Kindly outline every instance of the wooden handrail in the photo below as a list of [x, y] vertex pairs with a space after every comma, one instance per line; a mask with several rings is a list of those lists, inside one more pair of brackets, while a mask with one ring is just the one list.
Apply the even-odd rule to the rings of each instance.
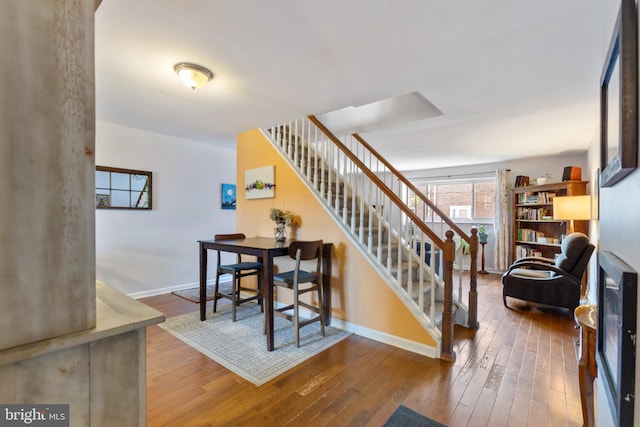
[[316, 126], [355, 164], [359, 167], [366, 176], [394, 203], [419, 227], [422, 232], [426, 234], [435, 245], [442, 249], [444, 248], [444, 242], [434, 231], [429, 228], [419, 216], [409, 209], [403, 201], [375, 174], [359, 159], [331, 132], [314, 116], [311, 115], [307, 117]]
[[446, 224], [462, 238], [469, 243], [471, 243], [471, 238], [453, 221], [443, 212], [424, 194], [400, 172], [396, 169], [382, 156], [358, 134], [355, 133], [351, 135], [357, 140], [368, 150], [375, 156], [378, 161], [379, 161], [392, 172], [392, 174], [404, 184], [426, 204], [439, 215]]
[[[382, 162], [387, 168], [412, 190], [424, 200], [426, 204], [442, 217], [451, 228], [446, 232], [446, 239], [442, 238], [425, 223], [399, 196], [344, 143], [331, 132], [314, 115], [308, 115], [308, 119], [340, 152], [347, 159], [361, 171], [357, 171], [369, 179], [372, 187], [375, 187], [392, 203], [426, 236], [431, 240], [434, 247], [440, 248], [443, 254], [444, 280], [443, 294], [444, 298], [443, 310], [442, 314], [440, 356], [444, 360], [455, 362], [456, 355], [453, 349], [454, 332], [453, 297], [453, 268], [455, 253], [454, 231], [470, 244], [472, 263], [470, 294], [470, 301], [473, 293], [473, 300], [477, 300], [477, 294], [475, 284], [475, 259], [477, 255], [477, 230], [473, 229], [470, 237], [454, 223], [438, 208], [432, 203], [414, 186], [365, 142], [358, 136], [354, 135], [360, 143]], [[477, 325], [477, 309], [470, 307], [469, 323]], [[411, 282], [409, 282], [409, 290], [411, 287]]]
[[[468, 314], [468, 324], [470, 328], [479, 329], [479, 324], [477, 318], [477, 266], [478, 244], [477, 229], [472, 228], [470, 237], [463, 230], [436, 206], [403, 175], [396, 169], [358, 134], [355, 133], [351, 135], [359, 142], [385, 166], [398, 179], [403, 183], [426, 204], [438, 214], [443, 221], [463, 239], [470, 245], [470, 257], [471, 261], [470, 270], [470, 284], [468, 298], [469, 313]], [[443, 341], [443, 352], [446, 353], [448, 348], [452, 352], [451, 348], [452, 343], [445, 339]], [[443, 325], [445, 316], [448, 320], [449, 314], [445, 296], [445, 308], [443, 316]], [[447, 287], [453, 285], [445, 282], [445, 294], [452, 291]], [[447, 252], [445, 249], [445, 261], [447, 258]], [[452, 353], [454, 359], [456, 353]], [[449, 236], [449, 230], [446, 235]]]

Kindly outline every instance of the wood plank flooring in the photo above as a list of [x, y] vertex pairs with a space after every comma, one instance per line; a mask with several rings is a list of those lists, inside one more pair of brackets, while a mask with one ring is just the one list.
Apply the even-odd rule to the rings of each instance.
[[[458, 356], [453, 364], [431, 359], [365, 338], [354, 335], [261, 387], [257, 387], [226, 369], [156, 326], [148, 328], [147, 349], [147, 426], [382, 426], [400, 403], [448, 426], [582, 426], [575, 341], [579, 335], [567, 311], [536, 307], [508, 298], [509, 309], [503, 307], [499, 275], [479, 276], [479, 331], [456, 327], [455, 350]], [[140, 300], [170, 317], [197, 310], [199, 305], [169, 294]]]

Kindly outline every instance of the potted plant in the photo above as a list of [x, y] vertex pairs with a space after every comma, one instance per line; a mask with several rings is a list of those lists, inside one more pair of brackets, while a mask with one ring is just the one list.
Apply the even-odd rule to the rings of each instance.
[[548, 181], [548, 180], [552, 179], [552, 177], [551, 173], [547, 172], [542, 176], [537, 178], [537, 184], [539, 185], [543, 185], [547, 183]]
[[486, 225], [480, 225], [478, 228], [478, 238], [480, 243], [486, 243], [487, 241], [488, 235], [486, 231]]

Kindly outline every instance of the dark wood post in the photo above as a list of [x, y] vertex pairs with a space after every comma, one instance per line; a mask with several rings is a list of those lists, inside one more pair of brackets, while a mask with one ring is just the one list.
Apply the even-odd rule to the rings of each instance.
[[453, 286], [453, 267], [455, 255], [455, 243], [453, 240], [454, 233], [450, 229], [446, 233], [446, 238], [443, 249], [445, 276], [444, 301], [444, 305], [442, 317], [442, 338], [441, 359], [447, 361], [454, 362], [456, 357], [455, 353], [453, 350], [454, 328], [452, 304]]
[[477, 235], [478, 231], [476, 227], [472, 227], [471, 232], [470, 250], [471, 254], [470, 273], [470, 287], [468, 301], [469, 306], [468, 321], [468, 327], [474, 329], [479, 329], [479, 324], [477, 318], [478, 307], [477, 306], [477, 288], [478, 260], [478, 250], [479, 244]]

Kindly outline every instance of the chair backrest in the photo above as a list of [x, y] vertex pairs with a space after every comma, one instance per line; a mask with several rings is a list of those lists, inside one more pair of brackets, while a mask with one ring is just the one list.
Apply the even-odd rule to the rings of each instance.
[[290, 257], [296, 260], [295, 270], [299, 271], [300, 261], [307, 261], [317, 259], [316, 274], [320, 274], [320, 269], [322, 257], [322, 252], [323, 240], [317, 240], [315, 241], [297, 241], [291, 242], [288, 249], [288, 253]]
[[215, 240], [231, 240], [244, 239], [247, 237], [242, 233], [235, 233], [231, 234], [216, 234], [214, 237]]
[[584, 273], [587, 265], [592, 254], [595, 248], [594, 244], [589, 244], [585, 249], [574, 267], [570, 272], [570, 274], [577, 278], [581, 280]]
[[[214, 240], [239, 240], [247, 238], [243, 233], [232, 233], [230, 234], [217, 234], [214, 236]], [[217, 265], [220, 266], [221, 264], [221, 251], [217, 251]], [[239, 263], [242, 261], [242, 256], [238, 253], [236, 257], [236, 262]]]
[[561, 247], [562, 253], [556, 258], [556, 267], [566, 272], [579, 279], [581, 279], [590, 258], [595, 248], [589, 241], [588, 237], [582, 233], [572, 233], [563, 240]]

